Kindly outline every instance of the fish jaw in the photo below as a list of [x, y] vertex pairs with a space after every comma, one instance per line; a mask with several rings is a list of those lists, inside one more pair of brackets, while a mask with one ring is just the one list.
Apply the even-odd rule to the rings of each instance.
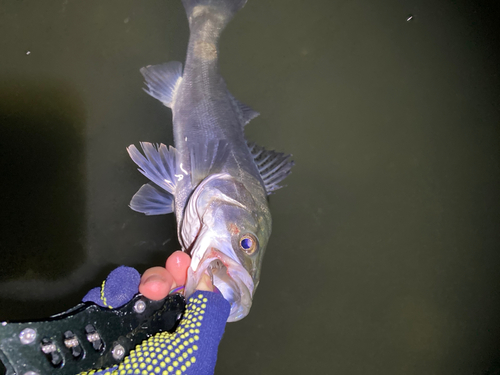
[[211, 277], [213, 284], [221, 293], [231, 306], [230, 314], [227, 321], [232, 322], [240, 320], [246, 316], [249, 312], [251, 307], [254, 288], [254, 283], [252, 278], [246, 269], [241, 264], [214, 247], [210, 247], [209, 250], [204, 252], [201, 257], [194, 253], [192, 262], [189, 268], [185, 290], [186, 298], [195, 292], [197, 286], [203, 274], [206, 273]]

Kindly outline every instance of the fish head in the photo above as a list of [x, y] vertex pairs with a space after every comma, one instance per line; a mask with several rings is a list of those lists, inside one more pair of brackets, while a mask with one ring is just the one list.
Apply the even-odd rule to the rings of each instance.
[[232, 306], [228, 321], [238, 321], [249, 313], [254, 293], [259, 282], [262, 259], [271, 231], [271, 217], [265, 192], [259, 182], [251, 176], [241, 179], [237, 179], [226, 173], [212, 175], [203, 180], [192, 194], [185, 209], [181, 227], [180, 239], [184, 247], [190, 254], [192, 259], [188, 274], [185, 292], [187, 297], [193, 293], [203, 274], [207, 273], [211, 276], [213, 283]]

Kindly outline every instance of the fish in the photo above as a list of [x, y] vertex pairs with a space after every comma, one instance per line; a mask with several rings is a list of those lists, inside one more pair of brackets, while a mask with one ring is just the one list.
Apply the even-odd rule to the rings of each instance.
[[222, 30], [240, 9], [246, 4], [246, 0], [182, 0], [189, 22], [190, 33], [185, 64], [176, 61], [144, 67], [140, 70], [145, 80], [145, 92], [171, 109], [175, 147], [141, 141], [142, 152], [133, 144], [126, 149], [141, 173], [151, 181], [139, 188], [129, 204], [133, 210], [149, 215], [176, 213], [177, 233], [182, 250], [192, 256], [184, 292], [186, 297], [193, 293], [202, 275], [206, 273], [231, 306], [228, 322], [237, 321], [248, 315], [256, 289], [259, 283], [263, 257], [271, 234], [272, 220], [267, 197], [280, 188], [281, 181], [290, 174], [293, 163], [291, 155], [270, 150], [246, 140], [243, 129], [258, 113], [235, 98], [229, 91], [219, 71], [219, 41]]

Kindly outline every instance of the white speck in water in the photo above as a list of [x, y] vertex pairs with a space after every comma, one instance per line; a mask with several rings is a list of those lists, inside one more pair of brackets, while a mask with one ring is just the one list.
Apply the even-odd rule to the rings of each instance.
[[123, 22], [126, 24], [126, 22], [127, 24], [130, 20], [128, 16], [127, 18], [125, 18]]
[[26, 55], [30, 55], [31, 53], [32, 52], [28, 50], [27, 52], [26, 50]]
[[408, 22], [413, 20], [414, 16], [413, 15], [409, 15], [406, 20]]
[[185, 137], [185, 141], [187, 142], [187, 137]]

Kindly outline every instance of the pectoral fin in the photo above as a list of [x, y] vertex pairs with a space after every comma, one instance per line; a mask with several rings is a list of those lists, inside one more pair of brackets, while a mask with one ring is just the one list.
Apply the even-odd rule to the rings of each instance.
[[172, 213], [174, 210], [174, 206], [173, 195], [148, 183], [143, 185], [133, 197], [130, 203], [130, 207], [135, 211], [143, 213], [146, 215], [158, 215]]
[[190, 148], [191, 172], [191, 183], [193, 187], [197, 186], [204, 178], [211, 174], [219, 173], [229, 154], [229, 148], [227, 142], [224, 140], [213, 140], [206, 143], [201, 143], [193, 144]]
[[273, 150], [269, 151], [264, 148], [253, 143], [249, 143], [248, 146], [251, 153], [254, 158], [254, 161], [260, 173], [262, 179], [265, 185], [266, 191], [268, 195], [283, 186], [277, 185], [291, 173], [291, 169], [295, 163], [290, 159], [292, 155], [277, 152]]
[[147, 87], [144, 91], [160, 101], [166, 106], [170, 108], [174, 105], [176, 92], [182, 80], [182, 63], [175, 61], [170, 62], [158, 65], [152, 65], [141, 68], [140, 72], [141, 72], [145, 79]]

